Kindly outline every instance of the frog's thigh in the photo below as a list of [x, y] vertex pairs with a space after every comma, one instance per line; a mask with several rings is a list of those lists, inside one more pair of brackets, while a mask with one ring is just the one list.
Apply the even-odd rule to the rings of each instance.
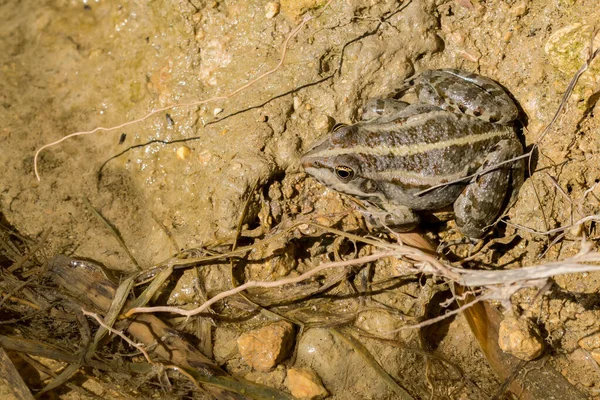
[[[454, 203], [454, 209], [457, 226], [463, 234], [471, 238], [478, 238], [482, 236], [488, 226], [493, 224], [507, 205], [512, 192], [518, 189], [510, 186], [518, 180], [515, 176], [522, 173], [522, 160], [513, 163], [502, 166], [477, 178], [467, 185], [461, 194]], [[520, 155], [522, 151], [520, 144], [517, 140], [507, 140], [500, 141], [488, 155], [479, 171], [484, 171], [492, 166]]]
[[362, 121], [367, 121], [373, 119], [379, 118], [383, 116], [388, 116], [396, 114], [406, 108], [409, 104], [405, 102], [393, 99], [385, 98], [374, 98], [367, 101], [363, 107]]
[[425, 70], [415, 81], [415, 88], [419, 101], [437, 106], [443, 109], [476, 117], [486, 121], [503, 124], [518, 119], [518, 109], [515, 103], [501, 86], [491, 79], [480, 75], [457, 69]]
[[460, 69], [442, 69], [434, 71], [425, 71], [428, 72], [436, 72], [437, 74], [453, 80], [460, 81], [477, 86], [489, 94], [496, 97], [506, 97], [508, 101], [512, 101], [500, 84], [499, 84], [492, 79], [488, 77]]
[[378, 210], [369, 209], [368, 214], [367, 223], [373, 227], [378, 229], [385, 228], [389, 228], [395, 231], [404, 232], [412, 230], [419, 224], [420, 218], [418, 214], [408, 207], [397, 205], [387, 205], [385, 210], [376, 209]]

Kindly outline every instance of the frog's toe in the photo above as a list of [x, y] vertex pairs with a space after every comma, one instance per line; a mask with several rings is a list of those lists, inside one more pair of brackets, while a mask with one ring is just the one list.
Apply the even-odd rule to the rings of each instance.
[[479, 221], [472, 221], [459, 226], [459, 221], [457, 221], [457, 224], [461, 233], [470, 239], [475, 240], [479, 239], [484, 235], [488, 228], [486, 224], [479, 223]]
[[369, 209], [361, 212], [365, 219], [368, 229], [372, 231], [383, 231], [406, 232], [413, 230], [419, 223], [420, 219], [418, 215], [409, 209], [401, 209], [390, 212], [383, 210], [379, 210]]

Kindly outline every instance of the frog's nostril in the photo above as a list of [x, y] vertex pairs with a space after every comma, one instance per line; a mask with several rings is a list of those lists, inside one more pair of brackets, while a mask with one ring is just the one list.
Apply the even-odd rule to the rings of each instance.
[[322, 165], [319, 161], [312, 159], [308, 157], [302, 157], [300, 161], [301, 164], [304, 169], [311, 168], [318, 168], [322, 167]]

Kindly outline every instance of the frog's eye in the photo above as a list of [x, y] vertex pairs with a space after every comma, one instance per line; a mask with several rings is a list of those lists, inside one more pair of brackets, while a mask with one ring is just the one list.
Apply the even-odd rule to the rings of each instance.
[[347, 182], [351, 181], [354, 177], [355, 173], [353, 169], [347, 166], [341, 165], [335, 167], [335, 173], [338, 178], [339, 179], [343, 182]]

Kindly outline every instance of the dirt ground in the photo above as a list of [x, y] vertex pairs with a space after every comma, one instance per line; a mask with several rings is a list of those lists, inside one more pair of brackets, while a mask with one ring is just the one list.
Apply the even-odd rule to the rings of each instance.
[[[334, 0], [323, 10], [324, 1], [281, 1], [281, 12], [268, 19], [265, 1], [233, 1], [193, 0], [174, 2], [44, 0], [39, 2], [8, 0], [0, 2], [0, 144], [0, 212], [22, 234], [35, 240], [52, 228], [45, 245], [47, 255], [62, 253], [95, 260], [113, 270], [134, 271], [136, 266], [106, 226], [92, 213], [92, 206], [117, 228], [140, 268], [148, 269], [182, 250], [231, 242], [247, 197], [253, 198], [245, 218], [246, 228], [271, 228], [287, 218], [344, 210], [350, 202], [307, 177], [297, 163], [301, 154], [337, 122], [356, 122], [362, 105], [370, 98], [389, 94], [417, 71], [444, 67], [460, 68], [491, 77], [508, 89], [523, 109], [524, 143], [531, 147], [552, 118], [575, 71], [582, 65], [600, 15], [597, 0], [449, 0], [376, 1]], [[600, 193], [600, 124], [599, 120], [600, 60], [596, 60], [582, 77], [553, 129], [543, 138], [533, 172], [520, 191], [519, 198], [497, 236], [516, 235], [510, 244], [484, 252], [483, 263], [491, 268], [516, 268], [563, 259], [578, 253], [584, 237], [596, 244], [599, 236], [594, 224], [566, 231], [564, 236], [541, 234], [599, 212]], [[600, 374], [597, 366], [579, 349], [578, 340], [600, 330], [600, 272], [560, 276], [550, 294], [539, 299], [534, 288], [515, 295], [513, 310], [534, 320], [541, 329], [550, 361], [575, 387], [593, 398], [600, 398]], [[314, 368], [333, 398], [397, 398], [361, 359], [321, 326], [299, 335], [294, 364]], [[438, 398], [489, 398], [500, 386], [461, 315], [449, 323], [432, 350], [459, 366], [471, 384], [461, 389], [442, 379], [430, 384], [453, 389]], [[393, 336], [406, 347], [401, 349], [375, 342], [363, 343], [416, 398], [429, 398], [423, 356], [405, 349], [421, 347], [417, 331]], [[265, 374], [252, 371], [236, 355], [235, 340], [245, 326], [219, 323], [213, 330], [213, 355], [232, 374], [282, 387], [282, 368]], [[39, 153], [39, 183], [34, 174], [34, 153], [42, 146], [73, 132], [116, 126], [137, 119], [158, 108], [225, 96], [277, 65], [285, 39], [307, 14], [313, 16], [290, 42], [282, 68], [229, 98], [198, 105], [175, 107], [128, 126], [70, 139]], [[317, 265], [319, 250], [305, 249], [301, 258], [293, 249], [277, 264], [257, 264], [247, 271], [248, 278], [272, 279], [309, 268], [308, 253]], [[418, 320], [426, 312], [414, 308], [430, 283], [419, 279], [405, 283], [393, 294], [382, 294], [378, 301]], [[213, 268], [200, 277], [205, 294], [229, 288], [227, 268]], [[169, 303], [180, 304], [199, 302], [196, 277], [183, 279]], [[384, 332], [400, 322], [378, 313], [362, 315], [359, 326]], [[351, 216], [340, 222], [344, 228], [361, 225]], [[386, 279], [394, 274], [382, 264], [378, 279]], [[341, 313], [353, 305], [339, 301], [334, 309]], [[257, 181], [259, 195], [252, 194]]]

